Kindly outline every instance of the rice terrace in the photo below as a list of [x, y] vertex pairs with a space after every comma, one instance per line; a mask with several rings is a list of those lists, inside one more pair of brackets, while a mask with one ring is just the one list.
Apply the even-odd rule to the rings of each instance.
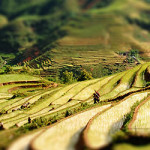
[[0, 150], [127, 150], [150, 150], [150, 45], [150, 21], [149, 17], [150, 11], [150, 0], [46, 0], [0, 0]]

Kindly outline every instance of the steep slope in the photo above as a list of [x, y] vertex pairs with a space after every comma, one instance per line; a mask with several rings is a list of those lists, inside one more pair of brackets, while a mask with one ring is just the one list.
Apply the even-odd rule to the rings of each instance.
[[[150, 6], [146, 1], [142, 1], [134, 0], [134, 2], [127, 0], [121, 1], [117, 0], [97, 1], [93, 0], [89, 1], [82, 1], [81, 10], [75, 0], [68, 1], [68, 0], [62, 2], [60, 6], [60, 1], [44, 0], [32, 1], [28, 4], [14, 0], [9, 4], [9, 9], [5, 9], [5, 5], [11, 1], [7, 0], [6, 2], [2, 1], [0, 12], [13, 20], [1, 29], [1, 39], [0, 41], [1, 53], [8, 52], [17, 53], [17, 57], [13, 63], [32, 60], [40, 56], [38, 59], [43, 60], [47, 56], [52, 62], [53, 69], [71, 65], [73, 66], [80, 65], [96, 65], [100, 63], [108, 65], [108, 64], [123, 63], [125, 59], [130, 60], [130, 56], [124, 56], [119, 53], [126, 53], [133, 49], [138, 51], [139, 55], [147, 61], [149, 54], [149, 48], [148, 44], [150, 40], [149, 34], [149, 30], [147, 26], [149, 23], [148, 14]], [[37, 59], [31, 62], [29, 66], [36, 67]], [[19, 9], [14, 10], [15, 6]], [[86, 7], [86, 11], [83, 11]], [[10, 55], [10, 57], [14, 58]]]
[[111, 142], [112, 141], [111, 136], [113, 134], [119, 130], [120, 130], [123, 125], [123, 123], [125, 119], [125, 115], [131, 111], [131, 108], [135, 102], [140, 101], [148, 95], [148, 92], [142, 92], [144, 93], [134, 94], [128, 97], [124, 100], [110, 109], [103, 113], [100, 113], [91, 119], [86, 128], [84, 132], [84, 136], [85, 142], [87, 146], [88, 147], [92, 149], [99, 149], [105, 146]]
[[[42, 133], [35, 137], [35, 133], [28, 135], [29, 139], [24, 145], [25, 147], [30, 144], [32, 149], [36, 150], [45, 149], [58, 149], [60, 148], [65, 149], [69, 148], [74, 150], [76, 145], [81, 149], [86, 146], [87, 148], [98, 149], [108, 145], [108, 144], [112, 142], [112, 136], [123, 127], [124, 122], [126, 119], [126, 115], [133, 111], [132, 108], [137, 102], [141, 104], [139, 106], [143, 104], [143, 98], [148, 103], [148, 99], [149, 98], [145, 99], [150, 93], [150, 88], [148, 83], [141, 86], [143, 87], [133, 87], [137, 81], [140, 83], [146, 82], [144, 78], [149, 63], [145, 63], [147, 64], [140, 65], [130, 70], [107, 77], [99, 79], [89, 80], [90, 81], [79, 82], [72, 84], [60, 89], [56, 89], [53, 94], [46, 96], [44, 100], [40, 102], [37, 98], [39, 105], [35, 103], [28, 112], [21, 110], [22, 114], [15, 113], [9, 113], [0, 117], [1, 118], [5, 118], [3, 121], [5, 127], [9, 127], [16, 123], [21, 126], [27, 122], [27, 118], [29, 115], [32, 119], [40, 117], [47, 119], [54, 114], [60, 116], [64, 113], [70, 114], [69, 113], [68, 109], [74, 111], [80, 108], [85, 102], [93, 108], [91, 108], [62, 120], [53, 125], [51, 125]], [[95, 88], [100, 92], [105, 88], [104, 93], [101, 97], [101, 105], [96, 107], [92, 105], [93, 101], [92, 93], [93, 93]], [[23, 137], [12, 145], [16, 145], [23, 141], [27, 137]], [[107, 102], [112, 103], [108, 105], [103, 105], [102, 101]], [[147, 105], [143, 106], [146, 113], [148, 110]], [[143, 122], [146, 126], [147, 119], [143, 120]], [[143, 115], [142, 110], [139, 114]], [[50, 107], [55, 107], [51, 110]], [[27, 125], [32, 125], [32, 122]], [[82, 135], [83, 128], [85, 128]], [[123, 89], [118, 87], [124, 87]], [[48, 106], [49, 102], [51, 104]], [[105, 96], [105, 99], [102, 97]], [[140, 125], [139, 120], [138, 123]]]

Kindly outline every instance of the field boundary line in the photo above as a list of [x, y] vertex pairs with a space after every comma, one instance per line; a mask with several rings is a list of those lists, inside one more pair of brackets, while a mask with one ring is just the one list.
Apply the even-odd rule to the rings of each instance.
[[120, 104], [121, 103], [125, 101], [132, 96], [137, 95], [135, 94], [139, 94], [142, 92], [136, 92], [138, 93], [133, 93], [130, 95], [126, 97], [122, 100], [113, 105], [109, 108], [108, 108], [105, 110], [101, 112], [96, 114], [95, 116], [91, 118], [89, 122], [88, 122], [86, 127], [85, 128], [83, 132], [83, 137], [84, 145], [91, 149], [93, 149], [89, 143], [87, 137], [88, 131], [92, 123], [97, 117], [105, 112], [113, 107], [115, 107], [115, 106]]
[[131, 121], [130, 121], [128, 126], [128, 130], [131, 131], [132, 127], [132, 126], [134, 122], [137, 118], [137, 113], [138, 115], [139, 110], [146, 102], [150, 100], [150, 96], [149, 96], [135, 108], [134, 114]]
[[[37, 136], [40, 136], [44, 131], [45, 133], [47, 129], [51, 128], [60, 123], [64, 121], [65, 120], [69, 119], [75, 116], [85, 112], [91, 110], [95, 108], [102, 107], [106, 105], [110, 105], [108, 108], [105, 109], [107, 109], [113, 106], [110, 104], [105, 104], [105, 105], [97, 106], [90, 108], [86, 109], [82, 111], [72, 115], [60, 120], [57, 122], [47, 127], [45, 127], [45, 130]], [[35, 136], [34, 140], [33, 138], [31, 142], [30, 141], [29, 149], [34, 150], [37, 150], [33, 148], [35, 147], [34, 146], [33, 143], [36, 138]]]

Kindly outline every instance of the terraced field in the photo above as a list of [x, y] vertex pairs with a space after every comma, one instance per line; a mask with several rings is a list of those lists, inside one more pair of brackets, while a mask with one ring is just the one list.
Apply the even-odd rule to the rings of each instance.
[[[76, 20], [72, 19], [67, 26], [63, 27], [68, 33], [66, 36], [58, 40], [59, 46], [49, 52], [53, 60], [53, 65], [56, 67], [66, 66], [73, 65], [92, 65], [90, 64], [96, 65], [99, 63], [105, 64], [109, 64], [122, 63], [127, 57], [120, 55], [116, 52], [123, 52], [123, 51], [127, 52], [131, 49], [138, 49], [143, 52], [140, 55], [145, 57], [149, 52], [149, 48], [148, 44], [150, 39], [146, 30], [145, 26], [142, 26], [142, 22], [144, 22], [144, 18], [145, 16], [143, 12], [147, 12], [150, 8], [148, 3], [144, 3], [148, 1], [143, 1], [133, 0], [135, 1], [127, 0], [120, 1], [120, 0], [109, 1], [110, 3], [108, 6], [100, 8], [94, 7], [95, 3], [101, 3], [95, 0], [96, 1], [87, 1], [89, 6], [92, 2], [93, 9], [86, 9], [87, 16], [82, 18], [82, 14], [78, 15], [81, 16]], [[136, 23], [138, 21], [141, 23]], [[134, 21], [134, 26], [132, 24]], [[147, 56], [147, 60], [149, 59]]]
[[[92, 118], [97, 113], [102, 111], [109, 107], [110, 107], [110, 105], [106, 105], [106, 106], [97, 107], [87, 111], [83, 112], [72, 117], [68, 118], [48, 129], [44, 132], [37, 138], [34, 141], [31, 146], [33, 150], [34, 149], [50, 149], [57, 150], [59, 146], [62, 150], [69, 149], [74, 149], [75, 145], [77, 142], [80, 135], [80, 134], [86, 125], [90, 118]], [[59, 142], [57, 144], [53, 144], [55, 140]], [[41, 139], [44, 139], [42, 142]], [[62, 137], [64, 138], [59, 138]], [[65, 143], [64, 141], [65, 138]]]
[[[16, 79], [6, 80], [0, 88], [5, 95], [11, 94], [12, 96], [1, 99], [0, 108], [1, 115], [0, 116], [0, 120], [4, 129], [10, 130], [11, 127], [20, 129], [39, 124], [33, 119], [41, 119], [43, 124], [47, 121], [47, 125], [51, 126], [40, 128], [34, 132], [22, 137], [15, 141], [9, 146], [9, 150], [18, 150], [29, 147], [34, 150], [57, 150], [61, 148], [63, 150], [70, 150], [87, 148], [90, 149], [100, 149], [105, 147], [113, 141], [113, 137], [112, 136], [123, 128], [126, 121], [126, 116], [132, 111], [132, 107], [137, 103], [139, 104], [139, 110], [131, 124], [129, 132], [134, 132], [130, 129], [140, 128], [141, 126], [144, 128], [149, 128], [148, 118], [149, 112], [149, 100], [150, 88], [148, 78], [150, 75], [148, 71], [150, 63], [146, 63], [137, 66], [132, 69], [109, 76], [98, 79], [96, 79], [79, 82], [64, 86], [57, 86], [53, 83], [46, 82], [38, 78], [34, 79], [31, 77], [29, 81], [14, 81]], [[25, 90], [26, 95], [17, 96], [14, 91], [10, 91], [8, 90], [20, 86], [24, 86], [17, 92]], [[94, 104], [93, 97], [94, 90], [98, 91], [101, 95], [99, 104]], [[28, 89], [33, 92], [28, 93], [25, 87], [29, 85], [42, 85], [41, 88]], [[51, 121], [57, 116], [57, 120]], [[30, 82], [34, 80], [34, 83]]]
[[91, 148], [92, 149], [98, 149], [105, 146], [106, 145], [110, 142], [111, 142], [111, 135], [120, 130], [123, 125], [123, 123], [125, 119], [125, 115], [131, 111], [131, 108], [135, 102], [139, 101], [146, 97], [147, 97], [148, 93], [147, 90], [146, 92], [138, 94], [134, 94], [128, 97], [120, 103], [115, 105], [114, 107], [103, 113], [98, 114], [93, 118], [92, 119], [87, 126], [87, 127], [84, 132], [84, 138], [87, 146]]
[[135, 112], [133, 118], [128, 126], [129, 130], [132, 130], [130, 131], [135, 132], [139, 134], [149, 134], [150, 132], [149, 128], [150, 124], [149, 119], [150, 114], [149, 110], [150, 102], [150, 97], [149, 97], [146, 99], [139, 105], [137, 107], [135, 110]]

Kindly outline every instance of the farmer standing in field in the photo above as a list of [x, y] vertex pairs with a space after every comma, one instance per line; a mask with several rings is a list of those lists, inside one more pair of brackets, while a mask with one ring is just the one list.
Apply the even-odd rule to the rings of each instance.
[[97, 103], [99, 103], [100, 99], [99, 100], [100, 95], [95, 89], [95, 93], [93, 95], [94, 100], [94, 104]]

